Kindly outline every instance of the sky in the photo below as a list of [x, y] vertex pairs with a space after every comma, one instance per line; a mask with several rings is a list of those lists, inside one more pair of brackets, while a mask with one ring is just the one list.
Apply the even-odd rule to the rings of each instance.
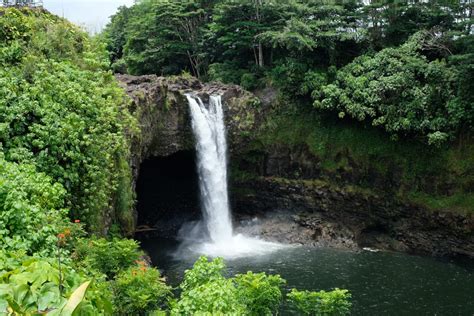
[[100, 32], [109, 20], [109, 17], [115, 13], [118, 7], [125, 5], [129, 6], [133, 4], [134, 0], [43, 0], [43, 4], [46, 9], [53, 13], [66, 18], [72, 22], [84, 27], [88, 31], [92, 33]]

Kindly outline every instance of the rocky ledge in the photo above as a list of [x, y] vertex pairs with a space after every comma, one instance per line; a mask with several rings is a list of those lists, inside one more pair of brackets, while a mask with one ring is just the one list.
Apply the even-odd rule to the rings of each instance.
[[244, 232], [262, 236], [267, 239], [288, 243], [295, 243], [318, 246], [327, 246], [346, 249], [359, 249], [367, 247], [373, 249], [397, 251], [438, 256], [465, 256], [474, 258], [474, 216], [445, 212], [431, 212], [414, 205], [407, 204], [386, 196], [380, 196], [369, 191], [351, 186], [335, 186], [319, 180], [292, 180], [269, 177], [263, 177], [249, 181], [234, 183], [234, 208], [238, 213]]
[[141, 132], [140, 137], [132, 141], [132, 164], [134, 183], [135, 183], [139, 173], [140, 164], [146, 159], [152, 157], [165, 157], [184, 150], [194, 150], [194, 138], [192, 133], [188, 103], [186, 97], [188, 93], [198, 95], [204, 102], [208, 101], [210, 95], [221, 95], [225, 114], [230, 150], [235, 152], [247, 142], [250, 136], [257, 126], [260, 113], [259, 108], [260, 102], [258, 98], [236, 85], [227, 85], [216, 83], [203, 84], [194, 77], [159, 77], [155, 75], [135, 76], [118, 74], [116, 77], [121, 85], [132, 100], [131, 108], [133, 113], [138, 120]]
[[252, 94], [235, 85], [227, 85], [216, 83], [202, 83], [194, 77], [159, 77], [155, 75], [136, 76], [126, 75], [117, 75], [116, 77], [121, 85], [132, 99], [132, 111], [139, 121], [141, 132], [141, 138], [138, 143], [134, 144], [133, 154], [139, 158], [155, 156], [168, 156], [182, 150], [194, 149], [194, 140], [192, 136], [188, 103], [186, 99], [186, 94], [194, 94], [200, 97], [204, 102], [208, 102], [209, 95], [221, 95], [226, 119], [230, 149], [235, 151], [246, 142], [247, 138], [257, 126], [259, 115], [259, 99]]

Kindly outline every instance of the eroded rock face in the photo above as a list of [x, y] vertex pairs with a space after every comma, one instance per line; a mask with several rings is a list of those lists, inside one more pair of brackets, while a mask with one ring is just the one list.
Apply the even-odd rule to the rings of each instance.
[[366, 247], [378, 249], [441, 256], [465, 256], [474, 258], [474, 216], [447, 212], [434, 212], [398, 200], [390, 196], [378, 195], [370, 191], [351, 186], [337, 185], [318, 180], [292, 180], [266, 176], [251, 180], [235, 182], [233, 186], [234, 208], [245, 227], [244, 231], [254, 235], [259, 235], [273, 241], [356, 250]]
[[[240, 171], [253, 175], [252, 179], [232, 181], [231, 194], [236, 223], [240, 232], [282, 242], [351, 249], [366, 247], [407, 252], [437, 255], [462, 255], [474, 257], [474, 216], [444, 212], [432, 212], [396, 199], [388, 194], [390, 188], [397, 186], [396, 171], [393, 178], [371, 177], [370, 187], [383, 188], [380, 196], [371, 190], [361, 190], [356, 184], [365, 179], [357, 173], [357, 164], [352, 164], [352, 171], [337, 170], [330, 174], [324, 173], [317, 158], [304, 148], [289, 148], [276, 144], [267, 144], [263, 156], [253, 157], [247, 146], [263, 121], [265, 109], [271, 107], [277, 93], [273, 90], [256, 92], [260, 101], [252, 94], [235, 85], [203, 84], [194, 78], [165, 78], [152, 75], [138, 77], [126, 75], [117, 75], [118, 80], [133, 100], [132, 109], [140, 123], [141, 137], [133, 141], [132, 164], [135, 185], [141, 163], [149, 157], [166, 157], [181, 151], [194, 149], [194, 144], [186, 93], [197, 93], [206, 103], [210, 95], [217, 94], [222, 95], [232, 162], [238, 161]], [[246, 159], [236, 159], [242, 156]]]
[[[221, 95], [224, 109], [228, 135], [228, 141], [231, 152], [237, 152], [249, 139], [257, 125], [260, 115], [260, 101], [252, 94], [235, 85], [226, 85], [214, 83], [204, 84], [192, 77], [159, 77], [155, 75], [136, 76], [126, 75], [116, 75], [120, 85], [124, 88], [126, 92], [132, 99], [131, 110], [139, 122], [140, 136], [132, 140], [131, 157], [131, 164], [133, 175], [132, 187], [135, 191], [141, 163], [148, 158], [159, 157], [167, 157], [182, 151], [194, 150], [194, 138], [191, 127], [191, 121], [186, 94], [190, 93], [197, 94], [204, 102], [208, 101], [210, 95]], [[135, 211], [135, 223], [137, 215]]]
[[140, 138], [135, 140], [132, 145], [132, 164], [135, 180], [138, 175], [140, 163], [145, 159], [151, 157], [166, 157], [180, 151], [194, 149], [194, 138], [192, 133], [190, 117], [186, 94], [191, 93], [197, 94], [204, 102], [208, 101], [210, 95], [221, 95], [224, 107], [230, 150], [234, 152], [248, 141], [248, 137], [256, 127], [259, 119], [259, 100], [252, 94], [235, 85], [226, 85], [214, 83], [208, 84], [203, 84], [194, 77], [159, 77], [155, 75], [138, 76], [124, 75], [116, 75], [119, 82], [133, 101], [132, 111], [138, 120], [141, 133]]

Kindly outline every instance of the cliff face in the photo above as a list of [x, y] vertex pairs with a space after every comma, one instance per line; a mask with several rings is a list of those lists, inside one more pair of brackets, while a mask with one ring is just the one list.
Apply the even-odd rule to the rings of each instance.
[[377, 249], [441, 256], [461, 256], [474, 257], [474, 218], [468, 215], [439, 211], [430, 211], [421, 207], [401, 201], [390, 196], [377, 194], [357, 187], [336, 185], [318, 180], [292, 180], [267, 176], [245, 181], [236, 181], [233, 186], [234, 208], [242, 222], [253, 223], [254, 227], [244, 228], [245, 232], [279, 242], [307, 244], [317, 246], [325, 246], [353, 250], [366, 247]]
[[[474, 258], [474, 216], [445, 212], [432, 212], [422, 207], [404, 201], [392, 194], [392, 188], [397, 186], [397, 171], [394, 167], [393, 177], [381, 176], [364, 169], [359, 170], [356, 163], [350, 161], [351, 157], [347, 153], [348, 167], [337, 168], [329, 174], [322, 167], [320, 158], [303, 146], [293, 147], [271, 142], [255, 148], [255, 139], [262, 126], [268, 123], [265, 116], [275, 100], [276, 93], [270, 89], [257, 93], [257, 97], [235, 85], [203, 84], [194, 78], [145, 76], [117, 75], [118, 80], [133, 100], [132, 109], [140, 123], [141, 137], [133, 142], [132, 151], [133, 183], [135, 187], [142, 162], [150, 157], [166, 157], [181, 151], [194, 150], [194, 144], [186, 93], [196, 93], [206, 102], [210, 95], [217, 94], [222, 95], [228, 133], [232, 170], [231, 193], [235, 218], [243, 223], [242, 231], [278, 241], [353, 249], [364, 247], [438, 255], [465, 255]], [[359, 186], [363, 177], [371, 180], [369, 187], [380, 190], [365, 189]]]
[[146, 159], [152, 157], [166, 157], [181, 151], [194, 149], [194, 139], [191, 128], [191, 124], [188, 104], [186, 98], [186, 93], [193, 93], [199, 96], [204, 102], [208, 101], [210, 95], [221, 95], [228, 129], [228, 135], [230, 151], [235, 152], [245, 146], [256, 127], [259, 119], [259, 100], [255, 96], [236, 85], [204, 84], [192, 77], [188, 78], [182, 77], [168, 78], [152, 75], [142, 76], [116, 75], [119, 82], [133, 100], [132, 109], [133, 114], [138, 118], [141, 134], [140, 138], [135, 140], [132, 145], [132, 163], [134, 178], [138, 176], [140, 164]]
[[[179, 152], [194, 150], [194, 138], [191, 127], [191, 121], [186, 94], [191, 93], [198, 95], [204, 102], [208, 101], [210, 95], [221, 95], [226, 119], [229, 147], [231, 153], [237, 152], [246, 145], [257, 126], [260, 115], [260, 101], [252, 94], [235, 85], [209, 84], [204, 84], [192, 77], [159, 77], [155, 75], [140, 76], [122, 75], [117, 75], [116, 78], [132, 100], [131, 109], [133, 114], [138, 119], [140, 131], [140, 137], [132, 140], [131, 153], [132, 185], [135, 192], [141, 165], [146, 159], [160, 157], [168, 157]], [[137, 221], [137, 211], [133, 209], [135, 226]], [[128, 231], [127, 234], [133, 234], [132, 230]]]

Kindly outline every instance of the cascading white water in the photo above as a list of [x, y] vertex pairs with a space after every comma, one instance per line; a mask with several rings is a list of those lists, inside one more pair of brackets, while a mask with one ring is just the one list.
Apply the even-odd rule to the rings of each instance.
[[210, 239], [214, 242], [232, 239], [232, 226], [229, 208], [227, 181], [227, 148], [225, 128], [223, 111], [220, 96], [210, 96], [208, 108], [204, 105], [200, 98], [187, 95], [192, 118], [192, 126], [196, 137], [197, 161], [197, 165], [201, 195], [201, 200], [205, 222]]
[[[210, 96], [208, 105], [204, 104], [198, 96], [187, 95], [192, 121], [193, 131], [196, 139], [197, 165], [204, 223], [199, 223], [193, 226], [185, 225], [181, 230], [183, 242], [182, 247], [178, 252], [178, 256], [186, 255], [190, 251], [213, 256], [219, 256], [231, 258], [267, 253], [283, 247], [281, 245], [243, 236], [239, 234], [234, 235], [231, 218], [229, 203], [227, 181], [227, 152], [226, 133], [223, 110], [220, 96]], [[203, 228], [207, 233], [207, 238], [203, 238]]]

